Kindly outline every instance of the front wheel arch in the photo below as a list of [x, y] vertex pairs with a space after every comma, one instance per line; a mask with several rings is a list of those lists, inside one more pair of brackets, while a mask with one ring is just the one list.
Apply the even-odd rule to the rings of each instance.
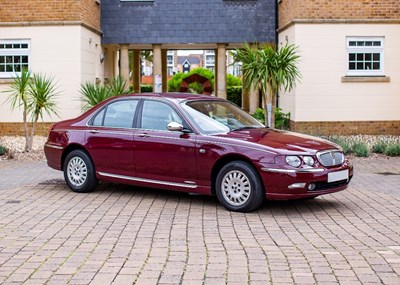
[[261, 179], [253, 165], [242, 161], [234, 160], [224, 165], [218, 173], [215, 182], [216, 194], [219, 202], [228, 210], [242, 212], [250, 212], [257, 209], [262, 204], [265, 199], [265, 190]]
[[[257, 170], [257, 169], [254, 164], [250, 160], [245, 157], [238, 155], [228, 155], [219, 159], [214, 165], [211, 172], [211, 180], [210, 178], [211, 184], [211, 194], [215, 196], [216, 195], [216, 191], [215, 184], [217, 176], [221, 169], [227, 164], [234, 161], [242, 161], [242, 162], [250, 164], [254, 169], [257, 173], [258, 177], [260, 180], [262, 184], [263, 184], [263, 180], [262, 180], [260, 175]], [[265, 185], [264, 185], [263, 186], [265, 190]]]

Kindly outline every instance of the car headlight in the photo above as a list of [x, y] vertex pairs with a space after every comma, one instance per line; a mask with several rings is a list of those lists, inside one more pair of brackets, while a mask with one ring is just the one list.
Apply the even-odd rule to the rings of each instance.
[[308, 156], [303, 156], [303, 160], [306, 165], [309, 166], [313, 166], [315, 162], [313, 158], [314, 157]]
[[301, 164], [301, 159], [297, 156], [286, 156], [285, 161], [286, 159], [287, 164], [289, 164], [291, 166], [295, 167], [299, 167]]

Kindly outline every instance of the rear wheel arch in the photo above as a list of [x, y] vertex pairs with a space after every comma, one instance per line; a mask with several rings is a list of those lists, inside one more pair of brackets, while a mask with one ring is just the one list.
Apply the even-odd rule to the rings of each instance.
[[68, 186], [72, 191], [80, 193], [84, 193], [93, 191], [97, 187], [98, 182], [94, 165], [89, 155], [85, 150], [81, 148], [76, 148], [78, 149], [73, 149], [67, 154], [63, 164], [63, 168], [64, 178]]
[[63, 152], [61, 159], [61, 168], [62, 172], [64, 170], [64, 166], [65, 160], [69, 153], [70, 153], [75, 150], [80, 150], [86, 153], [87, 155], [90, 159], [93, 165], [94, 165], [93, 160], [90, 155], [88, 151], [82, 146], [78, 144], [71, 144], [67, 146]]

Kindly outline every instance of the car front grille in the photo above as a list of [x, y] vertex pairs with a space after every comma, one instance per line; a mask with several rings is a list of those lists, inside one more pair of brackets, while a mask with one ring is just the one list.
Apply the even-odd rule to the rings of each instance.
[[341, 165], [344, 161], [344, 155], [341, 151], [337, 150], [327, 150], [329, 151], [324, 151], [317, 153], [317, 157], [319, 162], [324, 166], [326, 167], [333, 166]]

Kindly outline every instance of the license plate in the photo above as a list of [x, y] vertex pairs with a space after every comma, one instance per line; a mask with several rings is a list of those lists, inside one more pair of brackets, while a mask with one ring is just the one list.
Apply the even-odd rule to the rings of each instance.
[[347, 170], [341, 170], [343, 171], [331, 172], [333, 173], [328, 173], [328, 183], [333, 182], [344, 180], [348, 180], [349, 178], [349, 171]]

